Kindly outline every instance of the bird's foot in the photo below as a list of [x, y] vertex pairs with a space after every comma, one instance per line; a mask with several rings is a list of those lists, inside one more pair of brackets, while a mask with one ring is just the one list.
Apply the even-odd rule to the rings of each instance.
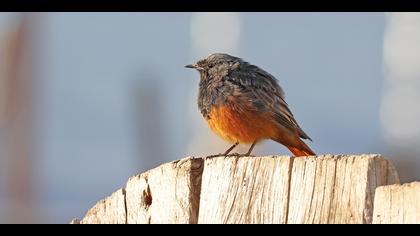
[[217, 157], [255, 157], [254, 155], [246, 154], [248, 153], [242, 154], [236, 153], [226, 154], [220, 153], [218, 154], [210, 155], [205, 157], [205, 159], [211, 159]]
[[232, 153], [232, 154], [225, 155], [228, 157], [249, 157], [247, 156], [252, 157], [256, 157], [253, 155], [251, 155], [247, 153], [243, 154], [236, 153]]
[[211, 155], [205, 157], [205, 159], [209, 159], [217, 157], [226, 156], [222, 153], [217, 154]]

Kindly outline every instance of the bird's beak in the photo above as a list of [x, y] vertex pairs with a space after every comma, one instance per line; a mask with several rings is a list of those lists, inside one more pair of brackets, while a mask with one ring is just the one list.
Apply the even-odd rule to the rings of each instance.
[[188, 64], [190, 65], [186, 65], [185, 68], [189, 68], [196, 69], [198, 67], [197, 64]]

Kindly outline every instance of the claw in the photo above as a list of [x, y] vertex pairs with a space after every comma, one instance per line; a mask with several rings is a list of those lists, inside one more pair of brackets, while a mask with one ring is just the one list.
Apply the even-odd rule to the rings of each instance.
[[209, 159], [222, 156], [226, 156], [224, 154], [220, 153], [218, 154], [210, 155], [205, 157], [204, 159]]

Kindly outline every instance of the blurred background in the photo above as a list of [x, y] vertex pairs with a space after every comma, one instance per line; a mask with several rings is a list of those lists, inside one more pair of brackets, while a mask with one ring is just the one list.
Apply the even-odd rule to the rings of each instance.
[[[403, 182], [420, 179], [420, 105], [420, 34], [420, 13], [0, 13], [0, 223], [67, 223], [73, 218], [82, 217], [91, 206], [125, 184], [129, 177], [165, 162], [188, 156], [203, 156], [224, 151], [229, 145], [211, 133], [200, 114], [196, 102], [199, 73], [182, 67], [214, 52], [226, 52], [240, 57], [265, 69], [278, 78], [286, 93], [286, 99], [301, 126], [314, 141], [310, 145], [317, 154], [347, 154], [380, 153], [389, 158], [396, 166]], [[289, 156], [289, 151], [282, 146], [271, 141], [266, 141], [255, 149], [255, 155], [284, 154]]]

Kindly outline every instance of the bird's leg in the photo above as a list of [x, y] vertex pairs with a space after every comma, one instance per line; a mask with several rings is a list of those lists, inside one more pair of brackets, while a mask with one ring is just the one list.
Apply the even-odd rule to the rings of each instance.
[[227, 149], [223, 155], [226, 156], [240, 143], [238, 142], [234, 143], [228, 150]]
[[[238, 142], [235, 143], [227, 150], [223, 154], [221, 153], [214, 155], [207, 156], [206, 158], [211, 158], [221, 156], [228, 156], [228, 154], [240, 143]], [[233, 155], [240, 155], [236, 153], [236, 154]]]
[[250, 147], [247, 153], [243, 154], [234, 153], [227, 156], [245, 157], [243, 156], [252, 156], [251, 153], [257, 142], [258, 141], [254, 141]]
[[247, 156], [251, 156], [251, 153], [256, 144], [256, 141], [254, 141], [250, 147], [247, 153], [243, 155]]

